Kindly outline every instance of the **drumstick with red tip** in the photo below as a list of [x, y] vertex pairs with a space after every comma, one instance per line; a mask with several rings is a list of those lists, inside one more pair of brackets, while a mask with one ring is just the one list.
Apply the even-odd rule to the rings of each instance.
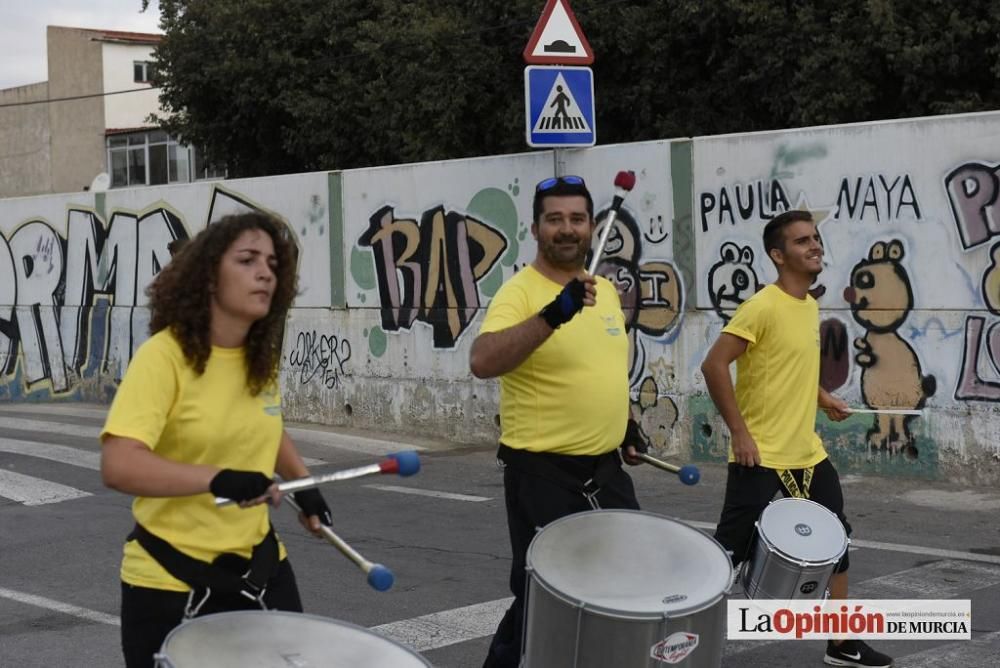
[[610, 232], [613, 227], [619, 210], [625, 198], [635, 185], [637, 177], [633, 171], [618, 171], [614, 182], [615, 188], [615, 194], [607, 217], [605, 226], [593, 255], [588, 271], [589, 274], [593, 275], [599, 263]]
[[[283, 493], [295, 492], [317, 487], [326, 483], [351, 479], [376, 474], [397, 474], [403, 477], [414, 475], [420, 470], [420, 462], [417, 453], [412, 451], [406, 451], [389, 455], [385, 460], [378, 463], [316, 476], [310, 476], [278, 484], [278, 489]], [[215, 503], [217, 507], [223, 507], [236, 503], [230, 499], [216, 496]]]
[[644, 453], [637, 453], [637, 457], [643, 461], [665, 471], [672, 473], [677, 474], [681, 482], [686, 485], [695, 485], [700, 479], [700, 472], [698, 468], [690, 464], [679, 467]]
[[[320, 529], [325, 539], [366, 574], [368, 584], [377, 591], [385, 591], [392, 587], [394, 580], [394, 576], [391, 570], [381, 564], [371, 562], [365, 558], [340, 537], [328, 526], [321, 523]], [[301, 508], [295, 500], [293, 496], [289, 495], [283, 499], [298, 511], [302, 512]]]

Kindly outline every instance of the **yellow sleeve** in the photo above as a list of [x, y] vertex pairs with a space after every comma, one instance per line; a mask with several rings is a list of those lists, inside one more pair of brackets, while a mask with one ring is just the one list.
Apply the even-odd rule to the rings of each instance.
[[747, 341], [751, 344], [756, 344], [764, 333], [767, 323], [768, 308], [767, 300], [751, 298], [741, 303], [732, 319], [725, 326], [722, 331], [731, 334]]
[[175, 403], [179, 388], [179, 363], [183, 363], [183, 355], [178, 347], [174, 350], [173, 341], [165, 335], [152, 337], [141, 346], [133, 357], [119, 386], [100, 436], [102, 442], [106, 434], [134, 439], [155, 450], [165, 425]]
[[527, 294], [520, 286], [508, 283], [501, 288], [490, 302], [482, 325], [480, 329], [480, 334], [500, 331], [519, 324], [536, 314], [531, 311]]

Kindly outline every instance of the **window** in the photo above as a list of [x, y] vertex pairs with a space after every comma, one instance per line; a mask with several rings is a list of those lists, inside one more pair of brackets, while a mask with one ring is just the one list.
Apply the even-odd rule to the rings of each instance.
[[182, 144], [162, 130], [154, 130], [111, 135], [106, 141], [108, 171], [111, 176], [111, 187], [145, 185], [159, 185], [171, 183], [182, 183], [203, 179], [226, 178], [225, 166], [207, 162], [203, 151]]
[[155, 63], [152, 61], [134, 61], [133, 64], [134, 82], [139, 83], [151, 83], [155, 70]]

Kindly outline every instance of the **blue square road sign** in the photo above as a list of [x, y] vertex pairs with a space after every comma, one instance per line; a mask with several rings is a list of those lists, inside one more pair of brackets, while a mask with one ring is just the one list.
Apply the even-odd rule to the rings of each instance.
[[587, 67], [555, 66], [530, 66], [525, 69], [526, 137], [528, 145], [532, 147], [578, 147], [593, 146], [596, 142], [593, 76], [592, 70]]

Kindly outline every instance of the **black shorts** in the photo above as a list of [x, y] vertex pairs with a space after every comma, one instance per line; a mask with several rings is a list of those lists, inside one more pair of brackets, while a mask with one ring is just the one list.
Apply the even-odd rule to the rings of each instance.
[[[733, 463], [729, 463], [724, 505], [714, 538], [730, 552], [735, 566], [748, 557], [755, 530], [754, 524], [779, 490], [785, 497], [791, 496], [774, 469], [759, 466], [748, 467]], [[840, 519], [848, 536], [852, 535], [852, 529], [843, 512], [844, 502], [839, 476], [829, 459], [825, 459], [814, 467], [813, 475], [808, 494], [809, 499], [826, 507]], [[836, 574], [846, 572], [849, 567], [849, 555], [846, 550], [835, 570]], [[792, 473], [801, 488], [803, 469], [793, 469]]]

